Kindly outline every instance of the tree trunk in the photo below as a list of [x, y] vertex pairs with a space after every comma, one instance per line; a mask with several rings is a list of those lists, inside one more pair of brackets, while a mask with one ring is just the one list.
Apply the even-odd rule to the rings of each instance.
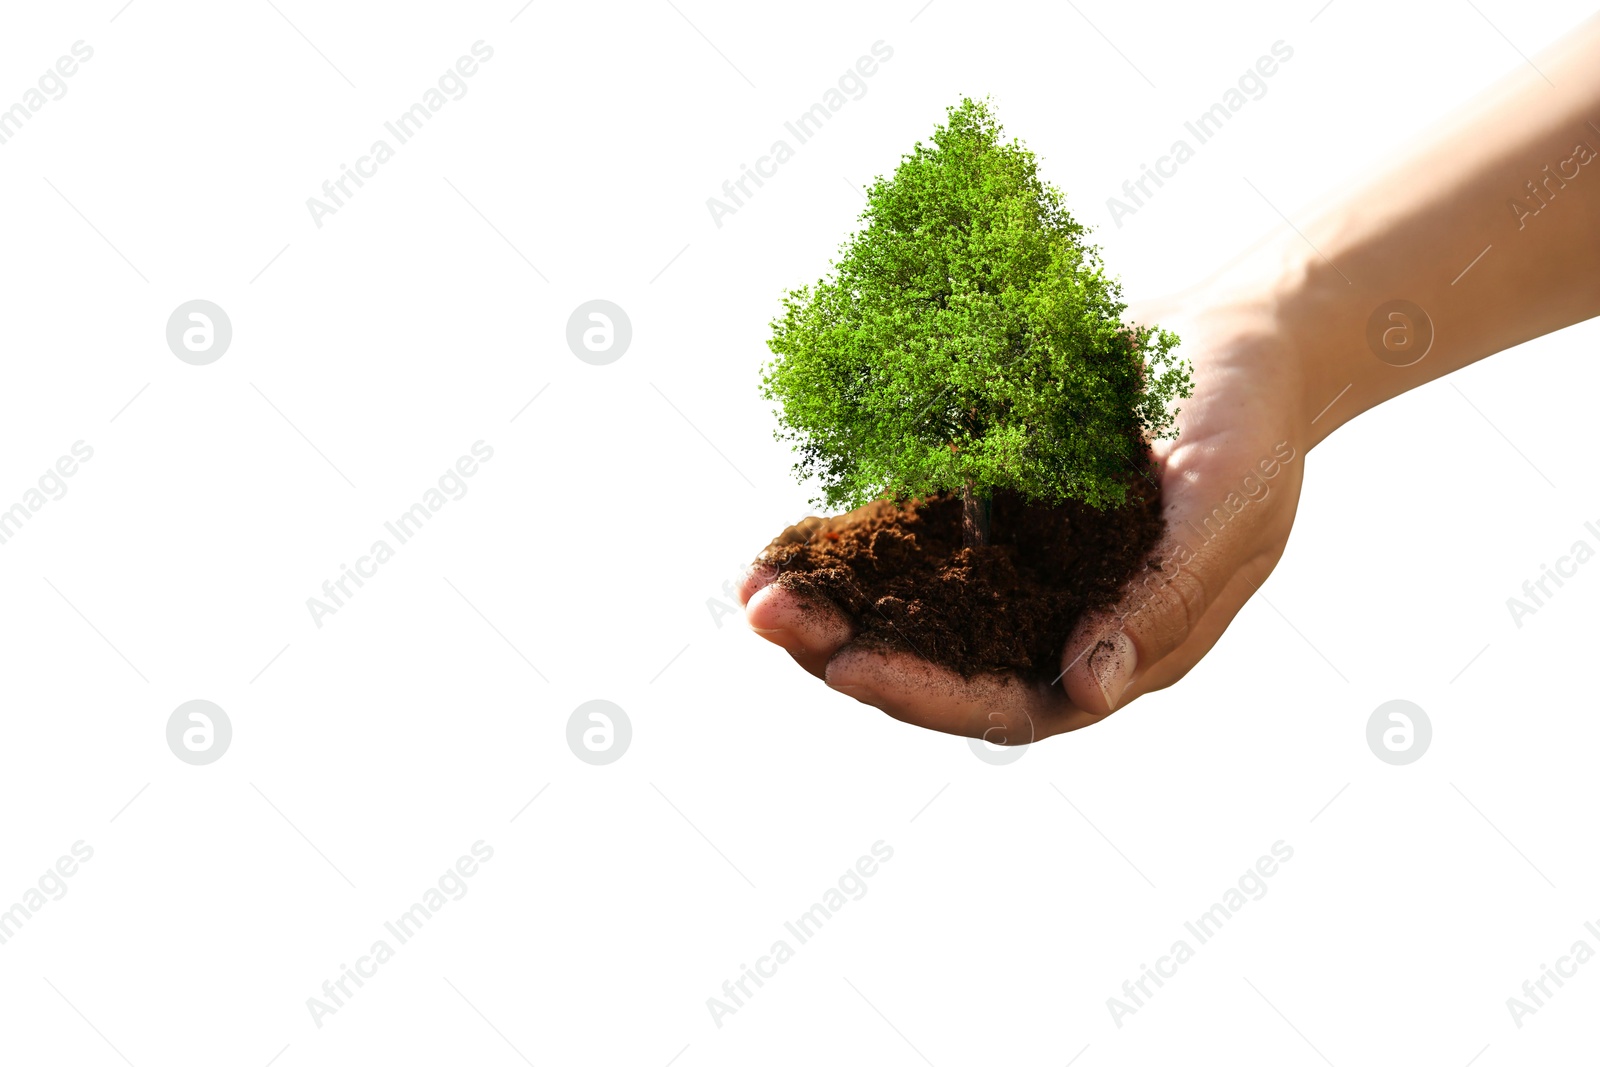
[[975, 490], [972, 480], [969, 479], [962, 491], [963, 509], [963, 541], [966, 548], [974, 548], [988, 545], [990, 538], [991, 501], [989, 495], [979, 493]]

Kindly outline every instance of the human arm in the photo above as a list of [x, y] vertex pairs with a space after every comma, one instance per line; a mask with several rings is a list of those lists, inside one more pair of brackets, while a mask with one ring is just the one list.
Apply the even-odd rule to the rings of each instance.
[[[1275, 566], [1287, 542], [1299, 497], [1305, 454], [1346, 420], [1411, 388], [1530, 339], [1600, 313], [1600, 20], [1596, 18], [1471, 106], [1386, 172], [1277, 233], [1188, 293], [1130, 310], [1132, 322], [1156, 322], [1179, 333], [1195, 372], [1195, 395], [1182, 406], [1177, 440], [1159, 443], [1155, 453], [1167, 524], [1159, 572], [1137, 576], [1117, 609], [1082, 621], [1063, 651], [1060, 684], [1028, 684], [1008, 674], [962, 679], [912, 656], [856, 647], [842, 614], [805, 609], [765, 571], [753, 573], [743, 588], [750, 624], [830, 686], [909, 722], [945, 731], [1018, 743], [1091, 724], [1144, 693], [1173, 684], [1200, 660]], [[1377, 349], [1369, 345], [1369, 327], [1376, 321]], [[1395, 320], [1392, 302], [1408, 301]]]

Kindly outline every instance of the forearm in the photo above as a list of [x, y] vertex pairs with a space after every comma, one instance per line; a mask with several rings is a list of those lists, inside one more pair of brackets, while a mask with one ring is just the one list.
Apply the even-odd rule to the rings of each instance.
[[[1550, 81], [1526, 65], [1386, 175], [1320, 212], [1253, 256], [1275, 276], [1273, 302], [1281, 328], [1295, 341], [1303, 361], [1301, 407], [1311, 446], [1360, 412], [1474, 361], [1600, 313], [1600, 23], [1594, 18], [1534, 62]], [[1400, 299], [1421, 308], [1425, 316], [1387, 306]]]

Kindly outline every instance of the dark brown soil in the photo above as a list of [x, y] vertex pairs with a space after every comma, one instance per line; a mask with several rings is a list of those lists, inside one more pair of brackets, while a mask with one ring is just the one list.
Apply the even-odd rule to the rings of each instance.
[[1120, 588], [1137, 573], [1160, 562], [1149, 558], [1163, 531], [1158, 487], [1138, 478], [1125, 507], [1100, 511], [1079, 503], [1037, 508], [1005, 493], [993, 499], [990, 545], [975, 549], [963, 548], [961, 499], [942, 495], [920, 502], [879, 501], [838, 517], [807, 519], [787, 529], [763, 551], [759, 561], [778, 569], [777, 583], [799, 593], [832, 601], [852, 622], [859, 642], [911, 652], [967, 676], [1011, 668], [1030, 680], [1057, 678], [1067, 637], [1081, 614], [1115, 604]]

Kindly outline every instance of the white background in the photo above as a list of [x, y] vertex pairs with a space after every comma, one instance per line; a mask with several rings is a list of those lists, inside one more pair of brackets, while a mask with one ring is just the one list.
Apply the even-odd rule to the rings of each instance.
[[[1600, 963], [1589, 964], [1519, 1030], [1504, 1003], [1600, 919], [1592, 659], [1599, 562], [1517, 628], [1504, 602], [1600, 520], [1587, 447], [1600, 324], [1588, 323], [1506, 353], [1365, 415], [1310, 455], [1299, 521], [1281, 566], [1210, 656], [1179, 685], [1003, 766], [832, 693], [707, 602], [807, 502], [756, 387], [780, 292], [819, 275], [862, 207], [859, 194], [966, 94], [987, 94], [1089, 225], [1132, 300], [1193, 282], [1283, 222], [1244, 179], [1291, 217], [1421, 141], [1454, 108], [1525, 63], [1588, 14], [1582, 3], [1019, 4], [736, 3], [339, 5], [104, 0], [93, 4], [8, 6], [0, 39], [0, 106], [10, 106], [78, 39], [95, 55], [0, 151], [5, 387], [0, 393], [0, 508], [12, 505], [79, 439], [95, 456], [0, 551], [4, 713], [0, 909], [17, 902], [78, 839], [95, 855], [0, 951], [0, 1061], [22, 1064], [671, 1063], [1054, 1064], [1536, 1064], [1591, 1056]], [[1104, 203], [1281, 39], [1294, 58], [1145, 208], [1115, 227]], [[320, 1029], [305, 1005], [480, 838], [495, 858]], [[305, 605], [479, 439], [495, 458], [320, 629]], [[1147, 1005], [1116, 1027], [1106, 1005], [1281, 838], [1295, 856]], [[495, 56], [320, 230], [305, 206], [480, 38]], [[704, 204], [881, 39], [894, 57], [720, 229]], [[715, 1025], [706, 1005], [879, 839], [894, 858], [736, 1014]], [[233, 321], [233, 346], [209, 367], [180, 363], [164, 341], [168, 314], [195, 297], [218, 302]], [[1388, 767], [1366, 748], [1367, 716], [1395, 697], [1425, 708], [1435, 740], [1419, 763]], [[573, 308], [598, 297], [627, 309], [634, 341], [611, 366], [580, 363], [563, 338]], [[199, 697], [226, 709], [235, 737], [216, 764], [180, 763], [164, 740], [172, 709]], [[580, 763], [564, 740], [572, 709], [598, 697], [626, 709], [634, 740], [611, 766]]]

